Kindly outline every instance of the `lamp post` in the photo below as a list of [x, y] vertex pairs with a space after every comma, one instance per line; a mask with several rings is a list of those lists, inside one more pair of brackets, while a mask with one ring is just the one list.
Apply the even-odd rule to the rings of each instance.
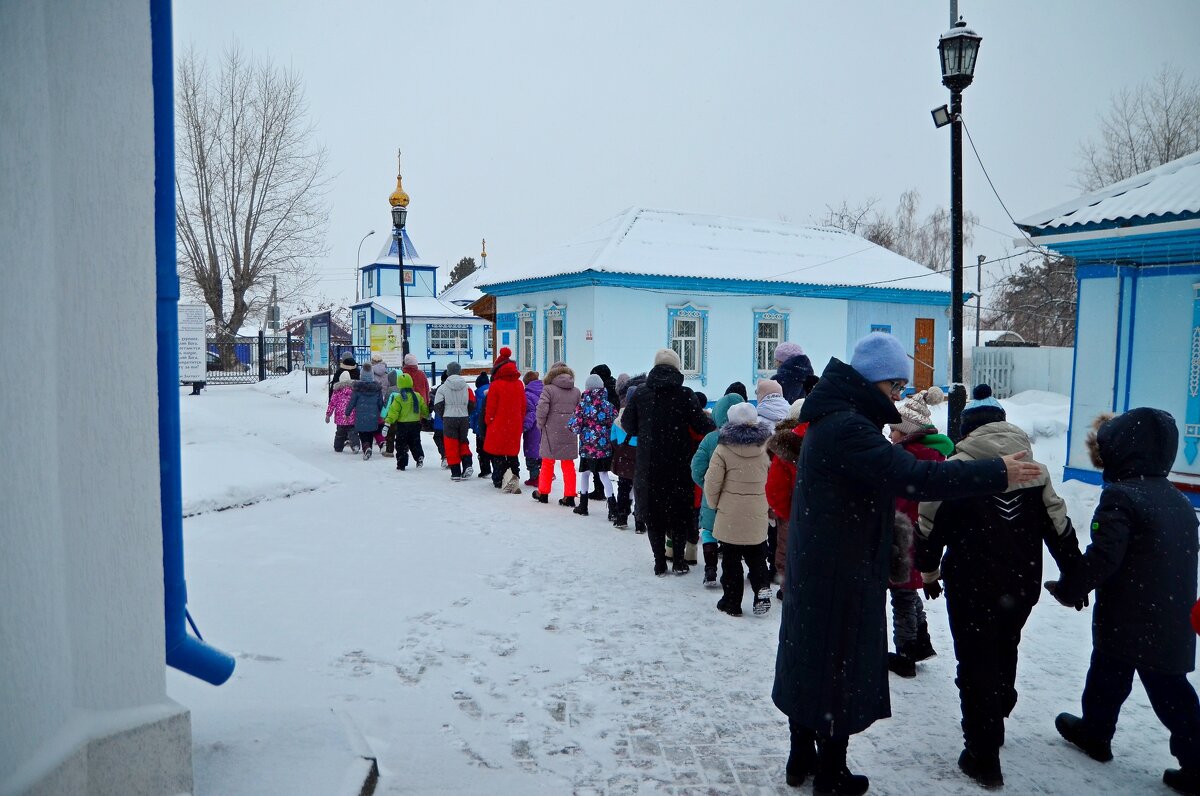
[[409, 345], [407, 323], [406, 300], [406, 288], [403, 264], [403, 232], [406, 223], [407, 207], [403, 205], [394, 205], [391, 210], [393, 225], [393, 232], [397, 245], [398, 260], [400, 268], [400, 272], [402, 343], [402, 351], [405, 356], [409, 353]]
[[[938, 43], [943, 83], [951, 92], [948, 122], [951, 127], [951, 243], [952, 252], [951, 275], [951, 391], [949, 402], [949, 435], [954, 442], [960, 438], [961, 414], [966, 402], [966, 394], [963, 382], [963, 304], [962, 299], [963, 285], [962, 130], [961, 118], [962, 104], [962, 91], [971, 84], [981, 37], [967, 27], [960, 17], [950, 30], [941, 35]], [[943, 108], [934, 111], [935, 125], [939, 120], [939, 110], [942, 118], [947, 118]]]
[[360, 286], [361, 280], [360, 276], [361, 258], [361, 247], [367, 238], [375, 233], [375, 230], [371, 230], [365, 234], [358, 245], [356, 259], [355, 276], [354, 274], [356, 292], [355, 297], [356, 304], [360, 299]]
[[407, 209], [410, 199], [409, 195], [403, 190], [400, 157], [401, 153], [398, 149], [397, 157], [398, 161], [397, 186], [389, 198], [393, 227], [393, 233], [397, 246], [397, 253], [400, 270], [401, 324], [402, 352], [406, 357], [409, 352], [408, 328], [407, 320], [405, 275], [403, 265], [404, 244], [403, 237], [403, 231], [406, 223]]

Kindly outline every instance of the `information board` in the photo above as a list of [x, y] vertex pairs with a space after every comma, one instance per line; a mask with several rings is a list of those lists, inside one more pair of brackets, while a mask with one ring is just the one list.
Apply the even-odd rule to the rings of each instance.
[[206, 367], [207, 359], [205, 347], [206, 342], [205, 327], [207, 309], [206, 305], [182, 304], [178, 305], [178, 342], [179, 376], [181, 382], [206, 382]]

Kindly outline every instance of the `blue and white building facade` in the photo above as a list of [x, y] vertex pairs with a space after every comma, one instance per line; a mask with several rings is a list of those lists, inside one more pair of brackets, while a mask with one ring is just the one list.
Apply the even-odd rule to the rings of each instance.
[[[465, 365], [489, 363], [494, 358], [490, 322], [472, 314], [468, 308], [438, 294], [438, 267], [422, 262], [405, 230], [404, 235], [405, 306], [408, 323], [409, 350], [422, 362], [432, 362], [434, 369], [440, 371], [452, 360]], [[393, 236], [373, 263], [360, 267], [360, 301], [351, 306], [352, 331], [354, 346], [370, 346], [370, 324], [399, 324], [401, 320], [401, 279], [396, 240]]]
[[775, 372], [773, 353], [780, 341], [800, 342], [819, 373], [830, 357], [847, 358], [857, 339], [875, 329], [891, 332], [926, 365], [925, 380], [943, 385], [948, 377], [948, 352], [934, 343], [948, 339], [949, 280], [912, 261], [840, 229], [810, 227], [778, 222], [633, 208], [528, 261], [489, 270], [478, 289], [496, 298], [496, 345], [511, 347], [522, 370], [545, 371], [558, 360], [585, 374], [596, 363], [607, 363], [614, 373], [648, 371], [656, 348], [672, 347], [680, 354], [687, 385], [716, 399], [735, 380], [750, 386]]
[[1065, 477], [1099, 484], [1102, 479], [1090, 461], [1085, 442], [1093, 419], [1102, 412], [1120, 412], [1147, 405], [1169, 411], [1179, 424], [1181, 444], [1170, 478], [1200, 507], [1200, 156], [1197, 152], [1022, 220], [1018, 225], [1037, 245], [1075, 259], [1078, 284], [1075, 355]]

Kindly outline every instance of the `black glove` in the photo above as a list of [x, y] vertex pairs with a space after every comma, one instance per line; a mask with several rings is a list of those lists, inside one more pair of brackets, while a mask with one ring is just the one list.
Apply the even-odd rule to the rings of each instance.
[[1076, 611], [1081, 611], [1090, 605], [1088, 594], [1084, 593], [1081, 597], [1073, 600], [1067, 596], [1059, 594], [1059, 581], [1047, 581], [1044, 585], [1045, 589], [1061, 604], [1067, 607], [1073, 607]]
[[943, 590], [939, 581], [935, 580], [930, 582], [924, 583], [923, 588], [924, 597], [928, 600], [937, 600], [941, 595]]

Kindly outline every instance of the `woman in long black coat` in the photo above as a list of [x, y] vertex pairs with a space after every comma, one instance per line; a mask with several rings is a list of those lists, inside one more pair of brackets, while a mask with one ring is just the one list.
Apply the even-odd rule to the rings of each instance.
[[621, 416], [621, 426], [628, 435], [637, 437], [637, 460], [634, 487], [638, 518], [645, 522], [655, 561], [654, 573], [658, 575], [666, 574], [665, 539], [669, 534], [673, 545], [673, 572], [685, 575], [690, 570], [685, 560], [685, 546], [693, 515], [694, 489], [690, 469], [692, 443], [689, 430], [703, 436], [716, 427], [696, 400], [692, 390], [684, 386], [678, 355], [672, 349], [662, 349], [655, 355], [655, 364]]
[[815, 769], [814, 789], [839, 793], [865, 793], [868, 779], [850, 774], [845, 763], [847, 736], [863, 731], [878, 719], [890, 716], [885, 608], [894, 525], [894, 500], [901, 493], [911, 499], [945, 499], [1004, 491], [1011, 477], [1029, 480], [1042, 472], [1037, 466], [1018, 463], [1019, 456], [972, 462], [920, 461], [882, 436], [882, 426], [902, 420], [894, 404], [909, 376], [907, 356], [894, 337], [876, 333], [858, 342], [853, 360], [863, 371], [832, 358], [802, 410], [800, 420], [809, 424], [799, 458], [787, 552], [786, 581], [773, 698], [777, 707], [789, 717], [793, 751], [787, 767], [788, 784], [799, 784]]

